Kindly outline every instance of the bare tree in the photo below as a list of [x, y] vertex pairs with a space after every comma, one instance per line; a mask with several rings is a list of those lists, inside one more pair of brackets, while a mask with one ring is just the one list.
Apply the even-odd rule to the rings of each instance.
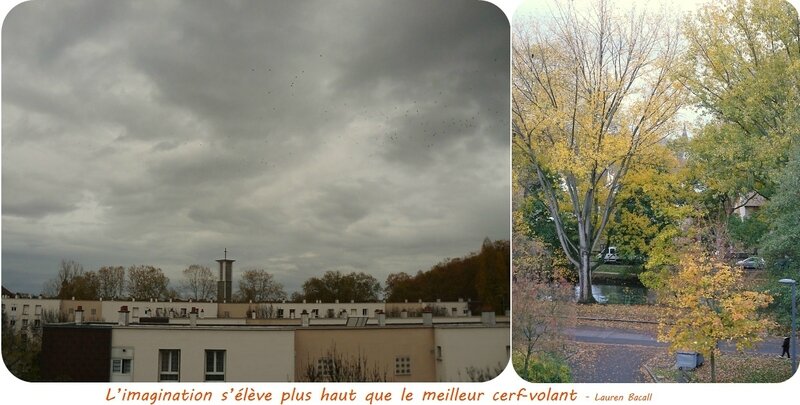
[[307, 361], [304, 374], [300, 378], [301, 381], [313, 382], [383, 382], [387, 381], [387, 372], [385, 369], [381, 370], [377, 363], [370, 365], [367, 359], [360, 352], [354, 356], [347, 356], [337, 351], [335, 347], [328, 349], [324, 356]]
[[183, 270], [183, 274], [184, 278], [181, 283], [181, 288], [187, 297], [196, 300], [212, 300], [216, 295], [216, 281], [212, 272], [208, 267], [194, 264]]
[[286, 294], [284, 290], [283, 285], [274, 280], [273, 276], [264, 269], [249, 269], [244, 271], [238, 285], [238, 298], [242, 301], [265, 302], [276, 301], [286, 299]]
[[515, 364], [518, 373], [524, 379], [528, 379], [529, 366], [538, 352], [556, 353], [563, 352], [566, 339], [563, 333], [563, 329], [574, 324], [576, 316], [574, 306], [570, 304], [572, 297], [572, 289], [567, 283], [549, 282], [537, 282], [525, 277], [520, 277], [515, 281], [514, 286], [512, 321], [512, 339], [514, 347], [522, 356], [522, 364]]
[[68, 260], [62, 259], [59, 265], [59, 268], [56, 277], [46, 282], [43, 288], [43, 294], [48, 297], [67, 298], [71, 298], [71, 294], [72, 286], [78, 277], [83, 276], [84, 272], [83, 266], [79, 263], [73, 260]]
[[124, 286], [125, 280], [125, 269], [121, 266], [103, 266], [97, 271], [98, 283], [98, 294], [101, 298], [108, 299], [118, 299], [123, 297], [125, 292]]
[[[571, 3], [558, 3], [554, 18], [515, 26], [513, 53], [512, 125], [514, 145], [531, 164], [545, 196], [545, 202], [555, 225], [559, 242], [569, 261], [579, 270], [580, 302], [594, 302], [591, 292], [591, 270], [600, 263], [592, 264], [591, 257], [614, 210], [617, 196], [631, 167], [647, 161], [649, 148], [676, 130], [675, 116], [683, 101], [682, 89], [673, 83], [671, 75], [678, 58], [678, 35], [672, 23], [664, 17], [631, 10], [625, 15], [616, 14], [610, 0], [598, 0], [592, 10], [580, 11]], [[568, 234], [565, 220], [577, 223], [577, 235]]]
[[163, 273], [162, 269], [151, 266], [131, 266], [128, 270], [128, 282], [127, 288], [130, 297], [137, 299], [164, 298], [168, 296], [168, 292], [169, 279]]

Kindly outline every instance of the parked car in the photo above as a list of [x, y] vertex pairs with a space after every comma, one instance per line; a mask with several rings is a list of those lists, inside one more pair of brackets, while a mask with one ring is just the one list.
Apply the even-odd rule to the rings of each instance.
[[763, 269], [765, 266], [765, 262], [763, 258], [756, 256], [752, 256], [743, 260], [737, 261], [736, 265], [741, 267], [745, 269]]

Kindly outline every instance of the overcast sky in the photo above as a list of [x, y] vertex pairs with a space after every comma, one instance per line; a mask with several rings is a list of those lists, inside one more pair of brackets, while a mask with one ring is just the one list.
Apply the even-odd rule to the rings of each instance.
[[235, 262], [234, 271], [255, 267], [268, 269], [292, 293], [308, 278], [330, 270], [369, 272], [382, 282], [390, 272], [426, 270], [445, 258], [462, 256], [478, 250], [484, 238], [509, 239], [509, 30], [507, 18], [494, 5], [477, 1], [101, 1], [36, 1], [19, 4], [4, 20], [2, 40], [2, 284], [13, 291], [39, 292], [44, 282], [55, 275], [60, 259], [74, 259], [90, 271], [105, 265], [147, 264], [161, 267], [175, 284], [182, 269], [195, 262], [215, 269], [225, 247]]

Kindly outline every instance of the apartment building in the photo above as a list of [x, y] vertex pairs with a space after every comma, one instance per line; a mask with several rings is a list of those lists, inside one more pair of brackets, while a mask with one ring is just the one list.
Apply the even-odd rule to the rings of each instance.
[[264, 381], [331, 381], [341, 377], [342, 368], [359, 364], [369, 376], [388, 381], [469, 381], [470, 370], [500, 370], [508, 363], [509, 325], [507, 317], [474, 317], [457, 320], [440, 318], [435, 319], [429, 311], [421, 318], [387, 319], [383, 313], [374, 318], [352, 317], [345, 319], [310, 318], [307, 312], [298, 320], [285, 319], [283, 324], [262, 325], [246, 324], [215, 324], [215, 319], [199, 319], [196, 310], [190, 313], [186, 322], [175, 323], [169, 318], [133, 323], [127, 306], [121, 306], [116, 323], [84, 323], [82, 310], [76, 311], [76, 322], [44, 325], [42, 337], [42, 373], [46, 380], [133, 382]]

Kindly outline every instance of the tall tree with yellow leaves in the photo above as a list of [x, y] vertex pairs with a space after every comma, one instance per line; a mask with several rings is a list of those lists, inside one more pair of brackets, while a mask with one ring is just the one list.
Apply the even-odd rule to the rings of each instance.
[[[530, 162], [544, 193], [546, 204], [554, 223], [560, 244], [568, 259], [579, 270], [580, 302], [592, 302], [591, 288], [592, 252], [597, 246], [614, 210], [618, 195], [631, 168], [646, 159], [646, 151], [663, 140], [676, 129], [675, 116], [683, 101], [682, 90], [670, 78], [678, 56], [678, 37], [666, 17], [631, 10], [622, 16], [609, 1], [599, 0], [591, 11], [576, 10], [572, 5], [559, 6], [551, 19], [527, 22], [516, 26], [513, 51], [512, 107], [514, 144]], [[568, 235], [563, 218], [570, 215], [577, 224], [577, 235]]]
[[720, 341], [734, 342], [738, 350], [746, 349], [761, 340], [761, 336], [771, 324], [770, 320], [759, 317], [757, 311], [767, 306], [772, 300], [771, 295], [742, 289], [743, 270], [732, 267], [701, 250], [698, 246], [693, 246], [683, 256], [678, 273], [671, 277], [667, 283], [668, 293], [663, 301], [667, 308], [659, 325], [658, 341], [669, 342], [670, 352], [685, 350], [695, 351], [710, 359], [712, 382], [716, 382], [716, 367], [715, 358]]

